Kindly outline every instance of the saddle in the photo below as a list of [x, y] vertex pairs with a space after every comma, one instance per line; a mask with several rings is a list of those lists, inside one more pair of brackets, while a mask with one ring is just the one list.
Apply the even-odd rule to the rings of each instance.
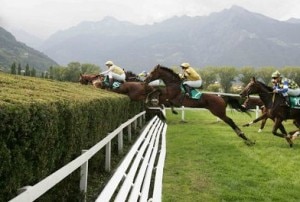
[[103, 82], [106, 87], [111, 87], [112, 89], [116, 89], [120, 87], [122, 83], [123, 82], [121, 82], [117, 80], [113, 80], [112, 86], [110, 86], [110, 83], [109, 78], [110, 77], [106, 76]]
[[[197, 89], [189, 86], [190, 90], [190, 95], [188, 96], [192, 99], [194, 99], [199, 100], [201, 97], [202, 93]], [[183, 85], [183, 82], [181, 85], [181, 90], [182, 94], [186, 94], [185, 89]]]
[[290, 106], [290, 108], [300, 109], [300, 96], [294, 97], [296, 96], [289, 96]]

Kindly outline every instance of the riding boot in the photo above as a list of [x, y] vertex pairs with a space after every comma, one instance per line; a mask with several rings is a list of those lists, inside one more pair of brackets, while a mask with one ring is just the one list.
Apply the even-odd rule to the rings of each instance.
[[189, 98], [190, 96], [191, 87], [186, 84], [183, 85], [185, 92], [185, 96], [186, 94]]
[[289, 101], [289, 97], [288, 96], [284, 96], [285, 100], [285, 105], [288, 107], [290, 107]]
[[109, 78], [109, 88], [112, 89], [113, 89], [113, 78]]

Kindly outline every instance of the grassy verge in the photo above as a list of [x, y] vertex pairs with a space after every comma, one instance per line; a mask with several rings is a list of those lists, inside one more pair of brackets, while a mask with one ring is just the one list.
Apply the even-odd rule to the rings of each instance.
[[[187, 123], [182, 123], [180, 115], [174, 115], [167, 111], [168, 124], [167, 139], [167, 155], [164, 173], [163, 190], [163, 201], [257, 201], [299, 201], [300, 197], [300, 176], [298, 170], [300, 166], [300, 154], [299, 156], [300, 142], [297, 140], [294, 141], [294, 147], [290, 148], [284, 139], [276, 137], [271, 134], [272, 121], [268, 120], [266, 127], [262, 133], [257, 132], [260, 123], [246, 128], [240, 127], [250, 139], [256, 140], [256, 144], [252, 147], [246, 146], [243, 142], [232, 130], [229, 126], [222, 122], [217, 122], [217, 118], [207, 111], [199, 110], [186, 110], [185, 115]], [[228, 111], [228, 115], [240, 126], [248, 122], [254, 118], [255, 114], [251, 117], [241, 113]], [[288, 131], [295, 128], [290, 120], [284, 123]]]

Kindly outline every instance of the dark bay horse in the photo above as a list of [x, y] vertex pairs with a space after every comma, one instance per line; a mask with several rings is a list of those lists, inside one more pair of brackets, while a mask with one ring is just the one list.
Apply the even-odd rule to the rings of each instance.
[[[262, 100], [261, 99], [256, 97], [252, 97], [248, 96], [242, 105], [246, 109], [254, 109], [258, 106], [260, 109], [263, 117], [263, 114], [267, 113], [267, 109], [264, 104]], [[261, 124], [259, 129], [258, 132], [261, 132], [265, 126], [266, 122], [268, 118], [269, 117], [266, 117], [261, 120]], [[254, 120], [250, 123], [252, 124], [258, 122], [256, 118], [255, 120]], [[246, 124], [243, 126], [249, 126], [250, 124]], [[258, 119], [259, 121], [260, 119], [260, 118]]]
[[[212, 114], [218, 117], [230, 126], [234, 130], [236, 134], [244, 140], [247, 145], [253, 145], [254, 142], [247, 138], [237, 125], [235, 124], [233, 120], [226, 115], [226, 110], [227, 104], [225, 100], [221, 97], [215, 94], [203, 93], [199, 100], [192, 99], [187, 96], [181, 92], [181, 87], [182, 81], [178, 74], [172, 70], [166, 67], [160, 65], [156, 65], [153, 69], [148, 76], [145, 81], [148, 83], [154, 80], [159, 79], [163, 80], [166, 86], [166, 96], [170, 104], [176, 106], [182, 106], [198, 108], [205, 108], [209, 110]], [[230, 98], [226, 101], [230, 104]]]
[[125, 80], [128, 82], [141, 82], [141, 81], [137, 75], [131, 71], [125, 71], [124, 69], [126, 77]]
[[[270, 118], [274, 121], [274, 125], [272, 131], [273, 135], [283, 138], [284, 137], [289, 144], [291, 148], [293, 145], [292, 139], [293, 139], [292, 135], [296, 135], [299, 133], [300, 119], [300, 109], [292, 109], [284, 105], [283, 104], [285, 100], [283, 96], [277, 93], [273, 93], [273, 88], [268, 86], [260, 81], [256, 81], [254, 76], [240, 94], [243, 97], [248, 96], [252, 94], [258, 94], [260, 98], [263, 102], [267, 109], [267, 113], [263, 114], [260, 118], [266, 118], [264, 117]], [[293, 119], [295, 124], [298, 128], [298, 130], [287, 133], [285, 128], [282, 123], [283, 121], [288, 119]], [[278, 128], [281, 133], [277, 132]]]

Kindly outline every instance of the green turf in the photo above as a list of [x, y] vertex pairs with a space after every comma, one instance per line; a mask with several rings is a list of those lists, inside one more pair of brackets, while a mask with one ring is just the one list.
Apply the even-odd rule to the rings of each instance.
[[[264, 132], [257, 133], [260, 123], [245, 128], [241, 126], [255, 118], [255, 113], [250, 117], [245, 114], [233, 111], [228, 111], [227, 113], [245, 133], [251, 140], [255, 140], [256, 144], [251, 147], [245, 145], [241, 138], [239, 138], [229, 126], [222, 122], [217, 122], [217, 118], [207, 111], [201, 110], [185, 110], [185, 117], [186, 123], [181, 123], [181, 115], [174, 115], [167, 111], [168, 124], [167, 137], [167, 153], [164, 172], [163, 185], [163, 201], [229, 201], [300, 201], [300, 173], [298, 170], [300, 167], [300, 143], [298, 139], [294, 141], [294, 147], [290, 148], [286, 141], [281, 138], [273, 136], [271, 132], [273, 122], [268, 119]], [[292, 120], [283, 123], [289, 131], [296, 128], [292, 124]]]

